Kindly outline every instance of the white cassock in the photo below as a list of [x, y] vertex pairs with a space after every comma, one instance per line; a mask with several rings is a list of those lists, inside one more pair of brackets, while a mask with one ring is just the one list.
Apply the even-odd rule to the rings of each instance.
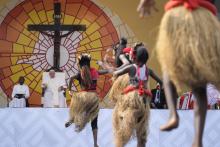
[[[53, 78], [48, 77], [50, 76], [44, 75], [42, 75], [47, 77], [45, 79], [43, 76], [42, 86], [43, 88], [43, 85], [47, 85], [45, 86], [47, 87], [45, 91], [44, 96], [42, 99], [43, 108], [44, 107], [67, 107], [65, 95], [64, 97], [64, 90], [60, 90], [61, 85], [62, 86], [65, 88], [67, 87], [65, 81], [65, 77], [63, 78], [62, 79], [60, 75], [59, 77], [59, 73], [56, 73], [55, 77]], [[62, 74], [64, 74], [63, 72]]]
[[[26, 107], [26, 100], [24, 99], [28, 99], [30, 95], [29, 93], [29, 89], [27, 85], [23, 84], [23, 85], [18, 84], [14, 86], [12, 93], [12, 100], [9, 104], [9, 107], [18, 108]], [[24, 98], [22, 98], [18, 99], [20, 98], [15, 98], [16, 93], [17, 94], [22, 94], [26, 97]]]

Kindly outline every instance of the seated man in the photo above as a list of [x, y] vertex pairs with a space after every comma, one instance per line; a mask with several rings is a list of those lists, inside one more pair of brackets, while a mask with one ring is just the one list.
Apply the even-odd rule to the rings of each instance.
[[45, 74], [44, 72], [42, 83], [43, 92], [42, 97], [42, 101], [43, 107], [67, 107], [66, 103], [65, 92], [66, 88], [65, 77], [65, 73], [57, 73], [53, 70], [50, 70], [49, 73], [49, 77], [46, 72]]
[[28, 86], [24, 84], [25, 80], [23, 76], [19, 77], [19, 79], [18, 84], [15, 85], [12, 92], [12, 100], [9, 104], [9, 107], [19, 108], [26, 107], [26, 101], [29, 97], [30, 96], [29, 94], [29, 90]]
[[152, 96], [153, 94], [151, 101], [151, 108], [156, 109], [167, 109], [167, 105], [166, 102], [164, 89], [161, 89], [161, 87], [159, 83], [158, 83], [156, 88], [151, 90]]

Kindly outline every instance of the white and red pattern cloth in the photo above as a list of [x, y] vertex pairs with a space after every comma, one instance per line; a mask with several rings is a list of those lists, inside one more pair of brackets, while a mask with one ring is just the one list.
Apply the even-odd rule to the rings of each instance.
[[[193, 92], [187, 92], [185, 93], [181, 96], [178, 98], [178, 103], [177, 108], [180, 109], [193, 109], [194, 102], [195, 98], [193, 94], [191, 93]], [[220, 103], [220, 91], [218, 91], [216, 87], [214, 85], [210, 84], [208, 84], [207, 87], [207, 94], [208, 104], [209, 108], [214, 105], [218, 103]]]

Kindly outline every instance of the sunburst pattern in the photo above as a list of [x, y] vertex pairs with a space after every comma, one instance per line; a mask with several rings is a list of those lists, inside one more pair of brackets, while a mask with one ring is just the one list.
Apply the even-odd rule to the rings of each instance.
[[[12, 87], [16, 83], [19, 76], [25, 76], [27, 85], [29, 85], [31, 92], [31, 96], [30, 103], [33, 105], [40, 105], [40, 100], [42, 71], [50, 68], [53, 61], [52, 55], [53, 51], [53, 40], [45, 35], [38, 32], [31, 32], [27, 30], [27, 24], [53, 24], [53, 0], [10, 0], [6, 6], [0, 8], [0, 56], [1, 60], [0, 69], [0, 86], [7, 95], [11, 95]], [[127, 25], [122, 22], [118, 16], [96, 1], [84, 0], [61, 0], [62, 18], [62, 24], [85, 24], [88, 29], [84, 32], [75, 32], [62, 39], [61, 44], [61, 65], [67, 76], [66, 81], [77, 72], [78, 68], [76, 61], [76, 56], [83, 52], [87, 52], [91, 54], [92, 58], [92, 66], [99, 70], [99, 68], [96, 62], [97, 60], [101, 60], [105, 53], [105, 50], [110, 47], [114, 43], [118, 42], [120, 36], [124, 36], [129, 38], [129, 42], [131, 43], [136, 41], [134, 35]], [[98, 92], [102, 98], [109, 89], [110, 85], [111, 85], [109, 81], [110, 75], [100, 76], [98, 84]], [[79, 85], [76, 81], [73, 88], [79, 91]]]

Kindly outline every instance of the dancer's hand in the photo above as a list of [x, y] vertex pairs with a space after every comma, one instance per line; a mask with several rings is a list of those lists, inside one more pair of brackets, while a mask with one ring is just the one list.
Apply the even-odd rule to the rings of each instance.
[[103, 66], [103, 62], [102, 61], [98, 61], [96, 62], [99, 66]]
[[118, 75], [114, 72], [113, 71], [112, 81], [114, 82], [118, 77]]
[[156, 11], [157, 13], [158, 10], [155, 5], [156, 5], [156, 4], [155, 0], [140, 0], [140, 2], [137, 8], [137, 10], [140, 14], [141, 19], [142, 18], [151, 14], [152, 10]]

